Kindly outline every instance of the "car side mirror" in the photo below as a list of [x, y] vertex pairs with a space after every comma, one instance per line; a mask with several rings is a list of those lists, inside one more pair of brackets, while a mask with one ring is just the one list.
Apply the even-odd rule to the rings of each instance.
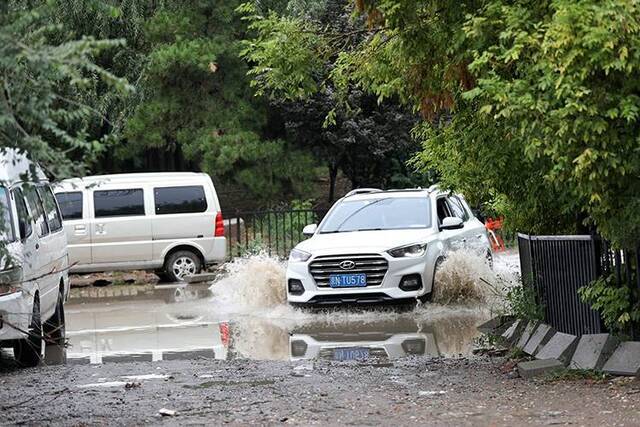
[[448, 230], [459, 229], [464, 227], [464, 224], [462, 219], [457, 217], [445, 217], [442, 221], [442, 223], [440, 227], [441, 230]]
[[309, 237], [316, 233], [317, 228], [317, 224], [310, 224], [308, 225], [307, 225], [303, 228], [302, 233], [304, 236]]

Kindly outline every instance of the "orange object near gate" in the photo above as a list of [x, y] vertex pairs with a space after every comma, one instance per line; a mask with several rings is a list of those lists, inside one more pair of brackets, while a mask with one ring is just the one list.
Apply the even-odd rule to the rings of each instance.
[[489, 241], [494, 252], [498, 252], [505, 251], [505, 245], [503, 240], [501, 231], [503, 223], [503, 218], [501, 217], [497, 219], [489, 218], [485, 221], [485, 226], [488, 232]]

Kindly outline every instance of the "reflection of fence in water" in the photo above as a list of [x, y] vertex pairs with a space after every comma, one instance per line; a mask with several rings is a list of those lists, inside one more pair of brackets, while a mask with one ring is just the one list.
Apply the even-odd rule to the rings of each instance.
[[307, 210], [274, 210], [239, 212], [225, 220], [225, 236], [227, 240], [227, 257], [231, 258], [255, 251], [264, 250], [270, 255], [286, 257], [292, 248], [305, 238], [301, 232], [306, 225], [319, 222], [324, 215], [324, 211], [309, 209]]

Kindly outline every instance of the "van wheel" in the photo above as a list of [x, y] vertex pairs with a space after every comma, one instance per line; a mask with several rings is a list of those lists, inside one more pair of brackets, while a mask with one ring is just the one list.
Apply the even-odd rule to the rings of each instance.
[[202, 268], [202, 264], [198, 255], [188, 250], [181, 250], [170, 255], [167, 259], [165, 265], [165, 273], [171, 281], [182, 281], [184, 277], [194, 275], [200, 272]]
[[35, 299], [34, 302], [31, 323], [28, 330], [29, 336], [26, 338], [15, 341], [13, 346], [14, 356], [19, 365], [26, 367], [34, 367], [38, 365], [40, 361], [43, 347], [42, 324], [41, 319], [39, 299]]
[[65, 345], [66, 332], [64, 306], [64, 301], [62, 293], [59, 293], [58, 299], [54, 315], [44, 324], [44, 332], [48, 342], [61, 346]]

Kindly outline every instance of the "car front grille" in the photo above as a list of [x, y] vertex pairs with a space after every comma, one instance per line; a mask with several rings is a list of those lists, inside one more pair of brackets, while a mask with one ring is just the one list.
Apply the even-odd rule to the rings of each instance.
[[[341, 255], [319, 256], [312, 261], [309, 266], [309, 271], [316, 283], [317, 287], [329, 287], [329, 275], [336, 274], [366, 273], [367, 286], [377, 286], [381, 284], [388, 269], [388, 263], [385, 258], [377, 254], [358, 254], [356, 255]], [[353, 261], [356, 265], [350, 269], [342, 269], [339, 264], [344, 261]]]

